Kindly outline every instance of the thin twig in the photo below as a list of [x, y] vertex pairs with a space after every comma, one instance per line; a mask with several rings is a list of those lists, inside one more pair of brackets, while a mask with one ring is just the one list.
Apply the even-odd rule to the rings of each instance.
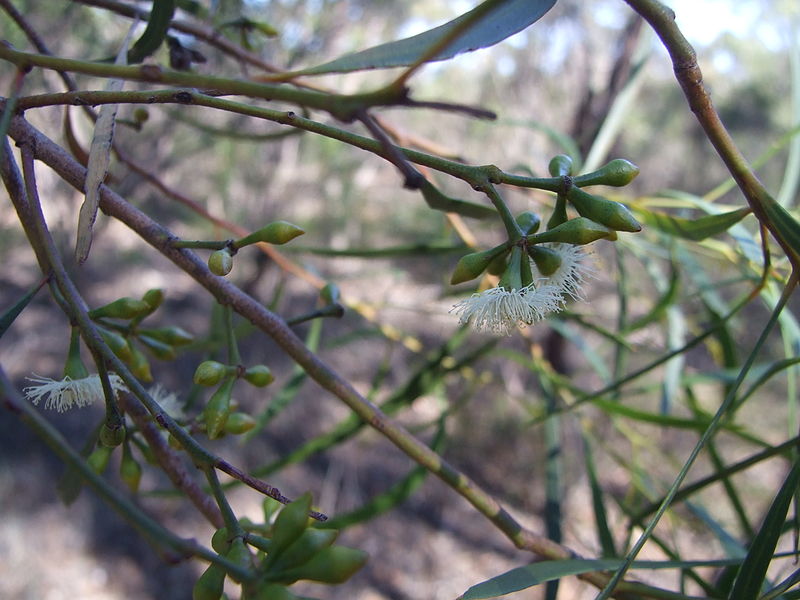
[[648, 22], [657, 34], [668, 51], [672, 62], [675, 76], [682, 89], [690, 107], [708, 138], [732, 175], [758, 220], [766, 227], [781, 246], [796, 271], [800, 272], [800, 252], [776, 225], [767, 212], [777, 204], [760, 181], [726, 129], [713, 105], [710, 94], [705, 87], [695, 51], [677, 26], [674, 11], [656, 0], [624, 0]]
[[211, 524], [218, 528], [224, 525], [221, 513], [211, 497], [207, 495], [193, 478], [187, 469], [182, 459], [176, 451], [170, 447], [162, 434], [163, 430], [154, 422], [151, 416], [140, 403], [126, 393], [120, 393], [120, 402], [123, 409], [135, 424], [147, 442], [161, 468], [165, 472], [177, 489], [184, 493]]

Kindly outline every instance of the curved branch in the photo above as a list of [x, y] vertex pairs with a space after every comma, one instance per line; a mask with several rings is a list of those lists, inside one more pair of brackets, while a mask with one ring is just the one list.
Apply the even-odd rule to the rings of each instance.
[[669, 53], [676, 78], [680, 85], [691, 109], [708, 138], [733, 177], [758, 220], [767, 228], [783, 249], [796, 272], [800, 272], [800, 248], [796, 248], [788, 237], [786, 231], [778, 226], [768, 212], [782, 212], [779, 206], [759, 180], [723, 124], [703, 83], [703, 78], [694, 49], [676, 25], [674, 11], [656, 0], [624, 0], [650, 24]]

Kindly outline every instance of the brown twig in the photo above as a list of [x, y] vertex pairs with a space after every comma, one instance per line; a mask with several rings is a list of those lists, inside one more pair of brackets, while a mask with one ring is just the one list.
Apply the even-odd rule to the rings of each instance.
[[219, 528], [224, 526], [222, 516], [213, 498], [206, 494], [187, 469], [183, 460], [174, 449], [170, 447], [162, 434], [163, 430], [159, 427], [141, 403], [127, 393], [121, 393], [119, 399], [125, 413], [130, 417], [146, 440], [161, 468], [165, 472], [177, 489], [184, 493], [189, 499], [214, 527]]
[[668, 51], [672, 62], [675, 76], [682, 89], [691, 109], [705, 133], [736, 182], [756, 217], [770, 232], [780, 245], [796, 271], [800, 273], [800, 249], [796, 248], [770, 216], [767, 211], [783, 212], [760, 181], [726, 129], [713, 105], [710, 95], [703, 83], [703, 78], [694, 49], [682, 34], [675, 21], [675, 14], [671, 9], [656, 0], [624, 0], [650, 24]]

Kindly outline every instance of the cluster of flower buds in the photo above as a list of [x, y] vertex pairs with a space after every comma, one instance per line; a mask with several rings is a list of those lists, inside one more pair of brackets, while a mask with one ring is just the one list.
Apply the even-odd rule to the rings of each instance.
[[304, 229], [285, 221], [276, 221], [242, 238], [228, 242], [222, 242], [223, 247], [216, 250], [209, 256], [208, 262], [209, 270], [216, 275], [225, 276], [231, 272], [233, 265], [233, 257], [242, 247], [259, 243], [266, 243], [276, 245], [284, 244], [305, 233]]
[[121, 298], [101, 307], [89, 311], [89, 315], [95, 322], [100, 335], [115, 355], [128, 365], [135, 376], [142, 381], [149, 382], [153, 380], [149, 361], [142, 348], [157, 358], [163, 360], [172, 360], [177, 357], [178, 349], [194, 341], [194, 337], [179, 326], [170, 326], [155, 328], [144, 328], [140, 326], [142, 320], [153, 313], [164, 301], [163, 289], [155, 288], [146, 292], [141, 299], [127, 297]]
[[[455, 305], [451, 311], [458, 315], [462, 324], [469, 322], [478, 330], [507, 335], [519, 327], [529, 325], [562, 308], [568, 299], [583, 299], [581, 288], [586, 279], [594, 275], [594, 270], [587, 262], [582, 247], [599, 239], [616, 240], [618, 231], [637, 232], [642, 227], [623, 204], [584, 192], [581, 187], [596, 185], [625, 186], [640, 172], [634, 164], [622, 159], [615, 159], [599, 170], [572, 178], [572, 160], [564, 155], [558, 155], [549, 163], [549, 170], [552, 177], [561, 180], [554, 209], [545, 231], [538, 233], [541, 221], [538, 215], [526, 211], [516, 217], [516, 229], [506, 242], [488, 250], [468, 254], [460, 259], [452, 275], [451, 285], [475, 279], [485, 272], [501, 276], [497, 286], [475, 294]], [[567, 204], [571, 205], [580, 216], [568, 217]]]
[[[342, 583], [362, 567], [368, 557], [363, 551], [334, 544], [339, 532], [333, 529], [320, 529], [310, 526], [311, 495], [306, 494], [280, 509], [273, 521], [274, 507], [278, 503], [268, 497], [265, 501], [265, 525], [257, 525], [246, 519], [240, 519], [239, 525], [246, 534], [247, 540], [224, 527], [216, 531], [211, 540], [212, 547], [219, 555], [258, 574], [254, 581], [244, 582], [244, 597], [256, 600], [300, 600], [300, 597], [288, 590], [287, 586], [301, 580], [330, 584]], [[219, 565], [212, 564], [201, 575], [193, 588], [193, 599], [198, 600], [218, 600], [222, 598], [226, 573]], [[248, 545], [253, 546], [258, 552], [252, 553]]]
[[274, 381], [274, 377], [267, 365], [256, 365], [246, 368], [236, 365], [226, 365], [211, 359], [203, 362], [196, 368], [193, 379], [195, 384], [211, 387], [218, 386], [198, 418], [198, 423], [210, 439], [216, 439], [225, 434], [242, 434], [252, 429], [257, 424], [251, 415], [236, 410], [236, 402], [231, 398], [235, 381], [240, 378], [257, 387], [265, 387]]

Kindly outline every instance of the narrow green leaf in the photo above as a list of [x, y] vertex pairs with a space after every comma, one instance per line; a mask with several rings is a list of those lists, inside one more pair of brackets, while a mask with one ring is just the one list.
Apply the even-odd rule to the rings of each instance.
[[668, 308], [674, 304], [678, 296], [680, 277], [680, 272], [676, 265], [672, 262], [672, 266], [669, 285], [665, 293], [661, 296], [656, 304], [652, 307], [650, 311], [627, 326], [624, 330], [628, 333], [638, 330], [662, 318]]
[[698, 504], [687, 500], [685, 504], [690, 511], [706, 525], [711, 532], [717, 539], [724, 550], [726, 555], [731, 558], [743, 560], [746, 554], [746, 550], [732, 534], [728, 532], [720, 521], [716, 519], [703, 507]]
[[[483, 4], [445, 24], [411, 37], [383, 44], [355, 53], [346, 55], [327, 63], [300, 71], [297, 74], [309, 75], [350, 72], [367, 69], [398, 67], [412, 65], [442, 38], [471, 18], [472, 14], [483, 6]], [[542, 17], [555, 4], [555, 0], [507, 0], [496, 2], [497, 6], [485, 17], [467, 29], [451, 43], [430, 60], [437, 61], [449, 59], [461, 53], [489, 47], [526, 28]]]
[[749, 208], [743, 208], [715, 215], [710, 215], [694, 219], [676, 217], [660, 212], [643, 209], [635, 209], [636, 214], [646, 225], [659, 230], [669, 235], [693, 241], [700, 241], [723, 232], [740, 221], [751, 212]]
[[128, 64], [132, 64], [141, 62], [157, 50], [166, 37], [175, 9], [175, 0], [154, 0], [147, 26], [145, 30], [129, 51], [127, 55], [127, 60]]
[[[624, 563], [624, 559], [568, 559], [553, 561], [544, 561], [513, 569], [469, 588], [458, 600], [481, 600], [498, 597], [529, 588], [542, 583], [567, 576], [593, 572], [614, 570]], [[737, 564], [742, 561], [735, 559], [695, 561], [634, 561], [632, 569], [647, 569], [651, 570], [670, 569], [684, 569], [694, 567], [712, 566], [716, 567]]]
[[728, 598], [732, 600], [758, 597], [767, 571], [773, 558], [774, 551], [781, 533], [788, 509], [800, 482], [800, 462], [795, 462], [792, 467], [768, 511], [761, 528], [753, 540], [749, 551], [740, 568], [733, 587]]
[[592, 451], [591, 442], [585, 434], [583, 435], [585, 465], [592, 496], [592, 503], [598, 537], [602, 550], [603, 556], [608, 557], [616, 556], [616, 550], [613, 537], [608, 523], [607, 514], [603, 493], [598, 480]]
[[800, 256], [800, 223], [784, 208], [773, 199], [769, 198], [762, 205], [770, 221], [775, 227], [778, 233], [785, 243], [790, 246], [796, 256]]
[[593, 406], [597, 407], [607, 413], [623, 417], [642, 422], [651, 423], [660, 427], [669, 427], [681, 429], [688, 429], [702, 431], [706, 429], [710, 421], [710, 417], [705, 419], [691, 419], [666, 415], [659, 413], [655, 413], [639, 410], [632, 407], [608, 400], [599, 399], [592, 402]]
[[[92, 241], [92, 231], [96, 218], [100, 200], [100, 188], [106, 177], [110, 160], [118, 104], [105, 104], [101, 108], [96, 122], [87, 163], [87, 171], [84, 186], [85, 198], [79, 210], [75, 256], [78, 263], [82, 264], [88, 257]], [[127, 61], [127, 51], [133, 29], [131, 27], [116, 58], [115, 65], [125, 65]], [[124, 84], [124, 79], [110, 79], [106, 86], [106, 91], [122, 91]]]
[[0, 339], [19, 315], [30, 302], [38, 291], [40, 290], [47, 281], [47, 277], [28, 291], [23, 297], [1, 315], [0, 316]]

